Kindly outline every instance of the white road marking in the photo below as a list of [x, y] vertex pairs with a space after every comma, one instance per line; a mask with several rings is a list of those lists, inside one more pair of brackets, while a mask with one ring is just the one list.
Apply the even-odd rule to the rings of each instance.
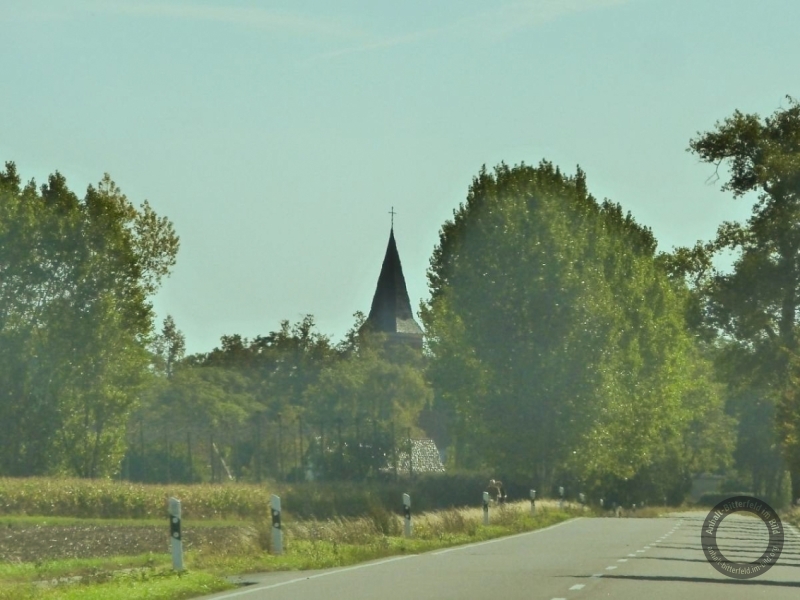
[[606, 570], [612, 570], [617, 569], [617, 566], [610, 566], [606, 567]]
[[622, 562], [623, 563], [628, 561], [628, 559], [626, 558], [621, 558], [623, 559], [618, 559], [617, 563], [618, 562]]
[[[397, 556], [376, 562], [361, 564], [329, 571], [309, 576], [301, 577], [270, 585], [264, 586], [254, 586], [248, 589], [233, 592], [219, 597], [220, 598], [234, 598], [261, 591], [285, 586], [296, 583], [347, 572], [381, 565], [396, 561], [421, 556], [416, 554]], [[502, 537], [482, 542], [461, 546], [451, 548], [431, 553], [435, 556], [449, 552], [495, 543], [514, 538], [539, 533], [563, 525], [580, 520], [584, 517], [578, 517], [576, 518], [567, 520], [545, 528], [510, 536]]]
[[644, 550], [636, 550], [637, 553], [643, 553], [646, 551]]
[[576, 584], [569, 588], [571, 590], [576, 590], [574, 591], [581, 590], [585, 585], [583, 584]]
[[630, 557], [635, 557], [636, 555], [632, 553], [627, 555]]
[[602, 578], [603, 576], [603, 574], [594, 574], [590, 577], [595, 578]]
[[490, 540], [450, 548], [430, 553], [433, 555], [439, 555], [447, 553], [489, 544], [501, 542], [507, 540], [539, 533], [564, 525], [575, 522], [584, 518], [585, 517], [578, 517], [576, 518], [567, 520], [545, 528], [519, 534], [497, 538]]
[[652, 547], [648, 545], [643, 547], [645, 548], [643, 549], [647, 550], [645, 549], [649, 549]]
[[418, 556], [415, 554], [390, 558], [382, 561], [358, 565], [335, 570], [304, 577], [297, 578], [290, 580], [266, 586], [258, 586], [248, 589], [220, 596], [220, 598], [233, 598], [260, 591], [277, 588], [295, 583], [319, 578], [345, 572], [377, 566]]
[[554, 598], [551, 600], [567, 600], [564, 598]]

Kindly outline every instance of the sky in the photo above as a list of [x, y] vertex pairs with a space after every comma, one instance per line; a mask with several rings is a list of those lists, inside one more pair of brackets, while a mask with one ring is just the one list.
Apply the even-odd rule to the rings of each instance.
[[592, 195], [613, 200], [654, 232], [661, 251], [713, 237], [721, 221], [747, 219], [753, 199], [734, 199], [709, 180], [714, 169], [686, 151], [690, 139], [738, 109], [766, 116], [786, 104], [785, 95], [800, 97], [800, 2], [793, 0], [586, 0], [455, 1], [386, 3], [363, 0], [228, 1], [2, 0], [1, 19], [0, 161], [14, 160], [23, 179], [42, 181], [57, 169], [79, 195], [107, 171], [133, 203], [145, 201], [173, 222], [182, 242], [176, 266], [153, 301], [159, 320], [170, 313], [186, 336], [188, 353], [211, 351], [225, 334], [252, 337], [278, 329], [282, 318], [295, 322], [313, 313], [320, 331], [338, 341], [352, 324], [355, 311], [368, 312], [389, 235], [391, 207], [395, 207], [395, 232], [412, 306], [427, 298], [426, 270], [441, 227], [466, 196], [469, 184], [483, 165], [553, 162], [569, 173], [582, 166]]

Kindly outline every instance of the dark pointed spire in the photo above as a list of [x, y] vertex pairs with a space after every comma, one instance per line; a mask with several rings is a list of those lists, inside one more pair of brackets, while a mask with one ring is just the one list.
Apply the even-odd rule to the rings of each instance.
[[420, 343], [423, 332], [414, 319], [392, 227], [390, 234], [389, 241], [368, 318], [365, 324], [370, 325], [373, 330], [384, 333], [393, 334], [405, 334], [419, 339]]

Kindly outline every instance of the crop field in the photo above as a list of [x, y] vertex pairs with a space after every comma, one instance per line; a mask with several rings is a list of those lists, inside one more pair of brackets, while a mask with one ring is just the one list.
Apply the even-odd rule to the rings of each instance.
[[5, 515], [20, 515], [109, 519], [166, 519], [167, 498], [174, 497], [181, 499], [184, 519], [197, 521], [256, 520], [270, 514], [270, 494], [280, 494], [285, 513], [297, 519], [360, 516], [381, 508], [398, 509], [402, 492], [410, 492], [416, 509], [422, 511], [479, 504], [481, 491], [489, 479], [478, 475], [457, 475], [446, 477], [420, 477], [411, 482], [364, 483], [360, 482], [280, 484], [268, 481], [261, 484], [141, 484], [108, 480], [38, 478], [0, 478], [0, 519]]
[[[252, 572], [335, 567], [399, 553], [414, 553], [541, 528], [585, 512], [573, 506], [561, 511], [555, 502], [538, 501], [535, 517], [527, 500], [490, 508], [491, 524], [484, 527], [480, 507], [467, 507], [425, 511], [414, 507], [412, 539], [402, 537], [403, 520], [393, 499], [399, 496], [397, 487], [342, 485], [240, 485], [154, 486], [105, 481], [37, 479], [0, 479], [0, 600], [187, 598], [234, 587], [228, 577]], [[171, 568], [166, 501], [172, 495], [182, 499], [185, 572], [177, 575]], [[268, 499], [273, 491], [280, 494], [284, 503], [284, 555], [270, 554], [272, 534]]]

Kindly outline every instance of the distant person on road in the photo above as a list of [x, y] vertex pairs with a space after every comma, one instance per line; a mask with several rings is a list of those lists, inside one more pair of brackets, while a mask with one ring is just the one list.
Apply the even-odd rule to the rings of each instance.
[[493, 479], [491, 479], [488, 486], [486, 490], [490, 495], [495, 502], [499, 503], [503, 503], [506, 501], [507, 497], [502, 481]]

